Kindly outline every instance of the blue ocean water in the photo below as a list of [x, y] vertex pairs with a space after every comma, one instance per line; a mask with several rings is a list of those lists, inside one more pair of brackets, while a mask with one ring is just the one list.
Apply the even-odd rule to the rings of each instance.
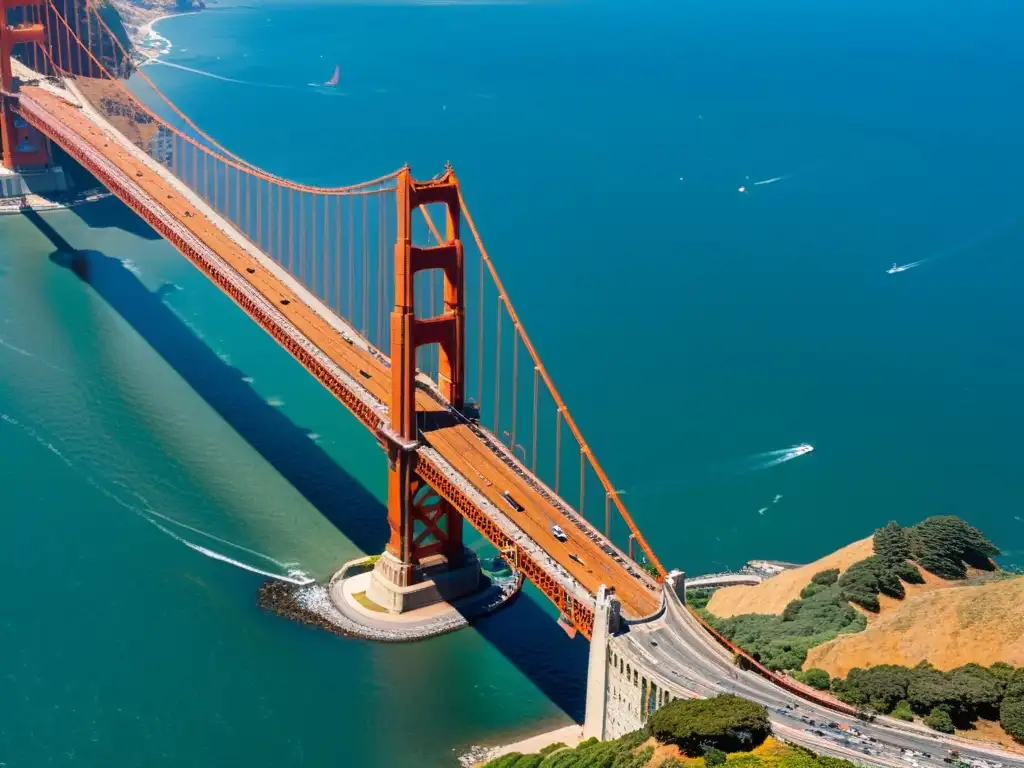
[[[1024, 10], [1008, 2], [742, 2], [346, 3], [223, 2], [156, 27], [174, 46], [165, 61], [145, 71], [186, 113], [231, 150], [280, 175], [320, 185], [356, 182], [408, 163], [424, 177], [451, 161], [517, 310], [585, 434], [663, 562], [696, 574], [758, 557], [808, 561], [892, 519], [908, 523], [935, 513], [960, 513], [1004, 548], [1006, 563], [1024, 563], [1022, 364], [1016, 352], [1024, 220], [1019, 98], [1024, 56], [1016, 42]], [[172, 249], [111, 202], [73, 212], [0, 220], [0, 438], [4, 495], [0, 548], [13, 602], [0, 624], [0, 759], [11, 767], [78, 762], [87, 765], [449, 765], [455, 748], [580, 715], [586, 645], [558, 633], [549, 606], [533, 593], [479, 628], [413, 647], [384, 647], [339, 639], [262, 614], [253, 603], [260, 577], [208, 559], [153, 525], [257, 567], [275, 571], [294, 564], [320, 577], [354, 554], [383, 545], [384, 464], [372, 441], [343, 409]], [[817, 446], [809, 455], [757, 472], [759, 454], [804, 442]], [[329, 78], [337, 63], [343, 75], [336, 93], [309, 86]], [[921, 260], [919, 267], [889, 276], [889, 265]]]

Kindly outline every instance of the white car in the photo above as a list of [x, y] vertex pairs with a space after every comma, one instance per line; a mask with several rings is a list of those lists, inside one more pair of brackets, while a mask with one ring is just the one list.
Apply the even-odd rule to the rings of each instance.
[[567, 535], [561, 527], [554, 523], [551, 528], [552, 533], [559, 541], [564, 542], [567, 540]]

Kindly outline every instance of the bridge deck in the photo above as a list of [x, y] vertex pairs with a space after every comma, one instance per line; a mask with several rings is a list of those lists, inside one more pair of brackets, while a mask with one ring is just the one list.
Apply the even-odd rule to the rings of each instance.
[[[601, 549], [602, 538], [591, 539], [568, 521], [563, 511], [545, 496], [541, 486], [496, 443], [456, 416], [424, 390], [417, 393], [417, 408], [428, 415], [422, 418], [425, 440], [491, 503], [506, 512], [510, 519], [593, 595], [602, 583], [615, 589], [628, 616], [643, 617], [656, 612], [661, 598], [650, 578], [629, 576], [624, 565]], [[355, 380], [369, 394], [386, 407], [391, 402], [391, 370], [386, 363], [360, 345], [347, 342], [340, 332], [291, 288], [179, 192], [169, 180], [142, 161], [78, 107], [40, 87], [25, 86], [20, 93], [46, 111], [121, 170], [262, 295], [308, 339]], [[510, 511], [500, 495], [507, 489], [526, 509], [522, 512]], [[562, 544], [550, 532], [553, 523], [561, 524], [569, 539]], [[582, 559], [583, 565], [569, 558], [570, 552]]]

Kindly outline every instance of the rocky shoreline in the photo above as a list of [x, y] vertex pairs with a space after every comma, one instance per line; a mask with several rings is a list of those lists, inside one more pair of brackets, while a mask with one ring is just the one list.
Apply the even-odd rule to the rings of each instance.
[[522, 585], [522, 575], [507, 580], [495, 581], [478, 593], [455, 603], [459, 613], [443, 615], [427, 625], [406, 628], [380, 629], [357, 623], [337, 609], [330, 595], [331, 584], [318, 584], [299, 586], [274, 580], [265, 583], [258, 589], [257, 602], [260, 608], [306, 625], [315, 626], [338, 635], [389, 643], [413, 642], [444, 634], [468, 626], [475, 620], [488, 615], [511, 603], [519, 593]]
[[118, 12], [125, 30], [133, 45], [134, 53], [141, 53], [145, 59], [145, 42], [150, 39], [152, 32], [151, 24], [160, 19], [200, 11], [206, 7], [204, 0], [193, 0], [189, 5], [183, 5], [176, 0], [109, 0], [111, 6]]

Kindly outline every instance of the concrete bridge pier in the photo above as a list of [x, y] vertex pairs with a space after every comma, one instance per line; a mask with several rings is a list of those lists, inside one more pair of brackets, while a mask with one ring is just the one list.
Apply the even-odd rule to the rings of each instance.
[[602, 585], [599, 589], [596, 600], [594, 623], [589, 655], [585, 717], [583, 728], [583, 739], [594, 738], [606, 740], [606, 714], [608, 691], [609, 655], [609, 641], [611, 636], [618, 631], [621, 618], [620, 611], [620, 601]]

